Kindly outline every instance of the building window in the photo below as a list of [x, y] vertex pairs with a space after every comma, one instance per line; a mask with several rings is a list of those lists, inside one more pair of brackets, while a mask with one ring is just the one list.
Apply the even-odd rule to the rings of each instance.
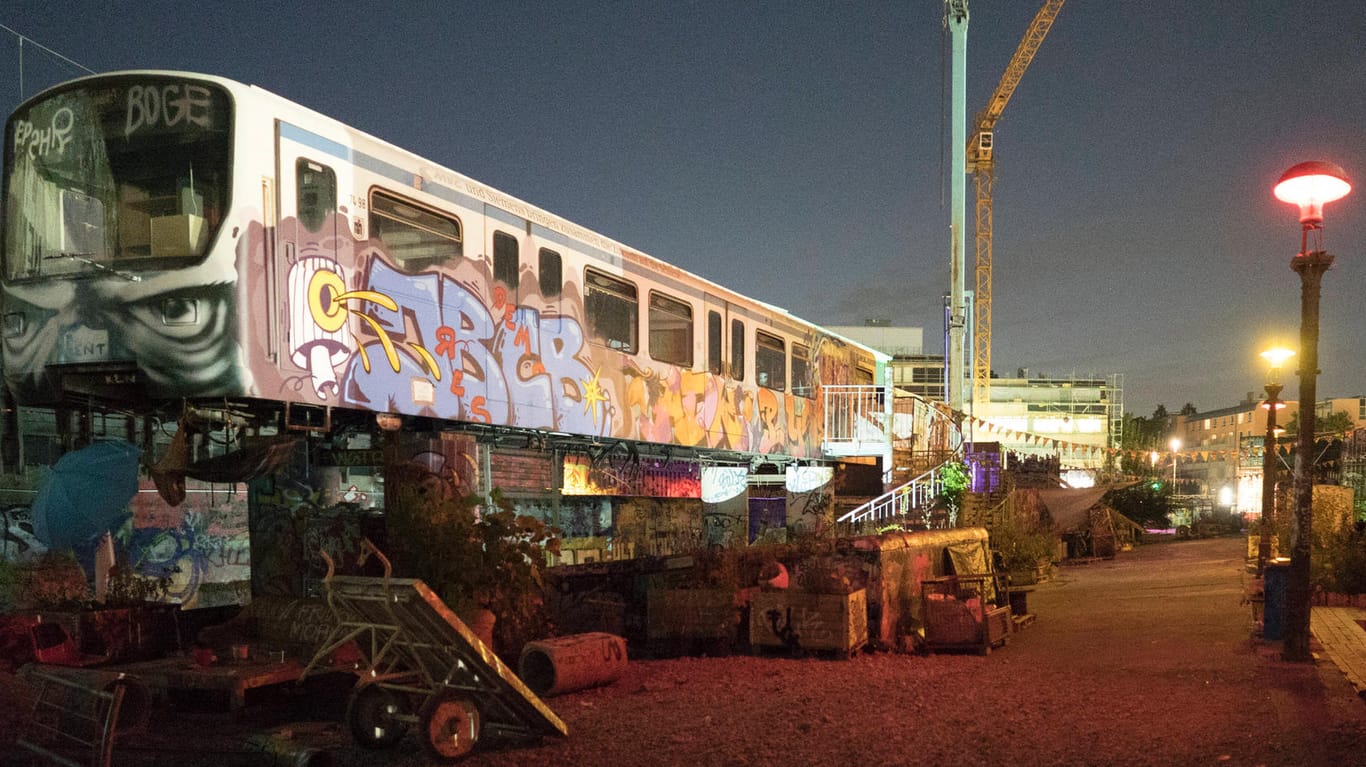
[[430, 210], [376, 189], [370, 196], [370, 222], [371, 236], [380, 240], [389, 256], [401, 267], [409, 271], [425, 268], [462, 255], [462, 228], [458, 218]]
[[691, 367], [693, 356], [693, 330], [692, 307], [687, 303], [655, 291], [650, 291], [649, 298], [648, 335], [650, 356], [656, 360], [684, 367]]
[[494, 281], [503, 283], [515, 295], [519, 282], [519, 244], [517, 239], [512, 235], [499, 231], [495, 231], [493, 237], [493, 263]]
[[588, 334], [592, 341], [608, 348], [630, 354], [636, 354], [638, 339], [638, 293], [636, 285], [590, 268], [585, 271], [585, 287], [584, 308]]
[[760, 331], [756, 333], [756, 355], [755, 359], [757, 382], [759, 386], [779, 391], [786, 391], [786, 356], [785, 343], [781, 338]]

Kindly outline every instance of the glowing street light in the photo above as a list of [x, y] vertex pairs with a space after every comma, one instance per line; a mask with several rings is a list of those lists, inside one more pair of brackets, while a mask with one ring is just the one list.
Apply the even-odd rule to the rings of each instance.
[[1280, 382], [1280, 371], [1286, 360], [1295, 355], [1294, 351], [1277, 347], [1263, 351], [1260, 355], [1269, 365], [1267, 380], [1264, 386], [1268, 398], [1262, 406], [1268, 410], [1264, 443], [1263, 478], [1260, 530], [1256, 571], [1259, 576], [1263, 574], [1266, 563], [1270, 560], [1275, 520], [1275, 490], [1277, 470], [1275, 451], [1277, 411], [1285, 406], [1277, 397], [1284, 387]]
[[1299, 206], [1302, 237], [1300, 252], [1291, 260], [1291, 267], [1301, 278], [1301, 332], [1299, 378], [1299, 427], [1294, 469], [1295, 523], [1287, 585], [1283, 658], [1289, 661], [1309, 662], [1313, 660], [1309, 647], [1311, 605], [1310, 557], [1312, 530], [1312, 460], [1315, 420], [1316, 384], [1318, 369], [1319, 304], [1321, 277], [1334, 260], [1322, 247], [1323, 206], [1346, 196], [1352, 190], [1343, 168], [1327, 162], [1312, 161], [1298, 164], [1286, 171], [1272, 190], [1276, 198]]
[[1176, 489], [1178, 453], [1182, 445], [1182, 441], [1177, 437], [1172, 437], [1168, 443], [1172, 453], [1172, 482], [1173, 488], [1172, 492], [1175, 493]]

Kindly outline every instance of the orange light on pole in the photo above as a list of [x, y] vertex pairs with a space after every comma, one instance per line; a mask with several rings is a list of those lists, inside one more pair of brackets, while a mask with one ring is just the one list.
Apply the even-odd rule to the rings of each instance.
[[1313, 161], [1295, 165], [1284, 173], [1272, 190], [1276, 198], [1299, 206], [1302, 235], [1300, 251], [1291, 261], [1291, 267], [1301, 279], [1301, 332], [1299, 376], [1299, 427], [1294, 468], [1295, 523], [1286, 592], [1283, 658], [1290, 661], [1311, 662], [1313, 658], [1309, 645], [1312, 586], [1310, 576], [1310, 560], [1312, 533], [1312, 469], [1318, 365], [1319, 307], [1321, 278], [1335, 259], [1323, 249], [1323, 206], [1346, 196], [1352, 188], [1343, 169], [1332, 163]]

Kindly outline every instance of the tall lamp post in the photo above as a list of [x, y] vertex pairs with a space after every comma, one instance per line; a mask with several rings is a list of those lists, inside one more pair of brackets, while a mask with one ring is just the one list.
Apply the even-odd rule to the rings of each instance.
[[1312, 161], [1298, 164], [1286, 171], [1272, 191], [1276, 198], [1299, 206], [1302, 237], [1300, 252], [1291, 260], [1291, 267], [1301, 279], [1301, 331], [1299, 379], [1299, 425], [1294, 471], [1295, 523], [1292, 536], [1290, 568], [1287, 579], [1283, 658], [1288, 661], [1311, 662], [1312, 658], [1309, 647], [1311, 604], [1310, 559], [1312, 530], [1312, 458], [1315, 421], [1316, 381], [1318, 370], [1319, 303], [1321, 277], [1335, 259], [1322, 248], [1323, 205], [1345, 197], [1352, 189], [1341, 167], [1327, 162]]
[[1265, 388], [1267, 399], [1263, 406], [1267, 408], [1266, 429], [1264, 448], [1260, 532], [1256, 573], [1259, 577], [1263, 574], [1266, 563], [1270, 561], [1275, 524], [1275, 489], [1277, 469], [1275, 450], [1275, 433], [1277, 425], [1277, 410], [1285, 406], [1277, 397], [1284, 387], [1280, 382], [1280, 370], [1284, 362], [1295, 353], [1285, 348], [1273, 348], [1262, 352], [1260, 356], [1268, 362], [1269, 370]]

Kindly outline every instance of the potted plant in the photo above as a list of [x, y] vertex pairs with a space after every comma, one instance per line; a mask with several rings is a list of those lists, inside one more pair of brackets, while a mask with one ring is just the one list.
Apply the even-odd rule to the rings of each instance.
[[1030, 528], [1011, 518], [1007, 518], [990, 529], [990, 545], [998, 560], [997, 569], [1009, 575], [1011, 585], [1028, 585], [1047, 579], [1051, 571], [1053, 558], [1056, 552], [1056, 540], [1052, 534], [1043, 530]]

